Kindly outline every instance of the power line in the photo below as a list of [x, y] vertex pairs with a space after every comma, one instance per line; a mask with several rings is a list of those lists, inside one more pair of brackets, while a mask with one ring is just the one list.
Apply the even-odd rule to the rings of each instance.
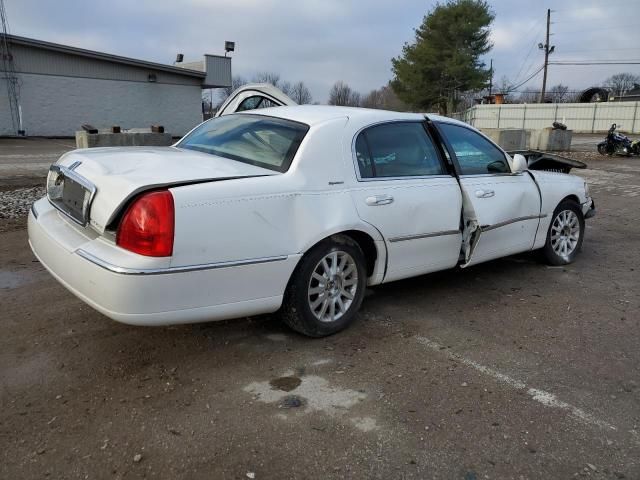
[[511, 87], [509, 90], [514, 90], [520, 87], [534, 78], [544, 69], [544, 65], [542, 65], [542, 66], [526, 79], [520, 83]]
[[621, 51], [625, 51], [632, 50], [636, 51], [640, 50], [640, 48], [636, 47], [626, 47], [622, 48], [617, 48], [597, 49], [593, 49], [571, 50], [563, 50], [562, 53], [586, 53], [598, 52]]
[[640, 60], [614, 60], [612, 61], [563, 61], [549, 62], [549, 64], [556, 65], [640, 65]]
[[607, 30], [618, 29], [636, 27], [637, 29], [637, 23], [635, 24], [629, 24], [613, 26], [608, 27], [592, 28], [586, 28], [582, 30], [564, 31], [558, 31], [553, 35], [574, 34], [579, 33], [584, 34], [586, 30], [590, 33], [594, 31], [605, 31]]
[[[533, 43], [532, 44], [516, 75], [514, 82], [516, 82], [520, 80], [524, 65], [537, 45], [537, 41], [535, 40], [538, 36], [542, 29], [542, 26], [535, 34]], [[529, 71], [530, 70], [533, 63], [534, 62], [532, 62], [527, 69], [524, 74], [525, 77]]]

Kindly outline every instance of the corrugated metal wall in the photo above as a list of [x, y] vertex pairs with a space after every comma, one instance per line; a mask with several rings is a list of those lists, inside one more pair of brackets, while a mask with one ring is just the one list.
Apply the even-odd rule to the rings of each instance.
[[224, 57], [213, 55], [205, 55], [206, 65], [206, 77], [203, 86], [208, 88], [227, 87], [232, 86], [231, 59], [230, 57]]
[[[23, 116], [23, 126], [28, 136], [73, 136], [82, 124], [90, 124], [100, 129], [118, 125], [124, 129], [135, 128], [147, 128], [154, 124], [165, 126], [166, 131], [176, 136], [181, 136], [202, 121], [200, 86], [110, 80], [63, 76], [18, 74], [21, 91], [20, 103]], [[7, 103], [6, 81], [0, 77], [0, 135], [15, 135]]]
[[612, 123], [617, 123], [623, 131], [634, 133], [640, 133], [640, 102], [609, 102], [605, 103], [572, 103], [550, 104], [514, 104], [492, 105], [477, 105], [461, 113], [451, 115], [478, 128], [512, 128], [539, 129], [551, 126], [554, 121], [562, 122], [575, 132], [596, 133], [606, 132]]
[[18, 44], [12, 44], [12, 53], [14, 57], [17, 71], [21, 73], [113, 80], [147, 82], [149, 81], [149, 74], [153, 74], [157, 77], [155, 83], [162, 83], [180, 85], [202, 85], [202, 78], [176, 74], [159, 70], [112, 62]]

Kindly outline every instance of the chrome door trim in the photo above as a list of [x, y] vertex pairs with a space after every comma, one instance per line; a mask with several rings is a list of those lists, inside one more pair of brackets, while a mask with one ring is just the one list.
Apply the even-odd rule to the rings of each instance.
[[547, 214], [543, 214], [539, 215], [532, 215], [514, 218], [509, 220], [490, 225], [481, 226], [481, 232], [485, 232], [489, 231], [518, 222], [537, 219], [541, 219], [547, 217]]
[[391, 243], [427, 238], [460, 234], [461, 232], [458, 230], [451, 230], [447, 231], [444, 231], [429, 233], [420, 234], [404, 236], [394, 237], [387, 240]]
[[160, 268], [131, 268], [118, 266], [101, 259], [81, 248], [75, 251], [79, 256], [104, 269], [114, 273], [126, 275], [159, 275], [190, 272], [196, 271], [244, 266], [264, 263], [268, 263], [287, 260], [288, 256], [283, 256], [265, 257], [235, 261], [231, 261], [192, 265]]

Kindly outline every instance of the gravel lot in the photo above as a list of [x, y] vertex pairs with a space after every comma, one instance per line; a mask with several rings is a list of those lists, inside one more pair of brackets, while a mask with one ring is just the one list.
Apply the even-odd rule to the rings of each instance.
[[34, 201], [45, 195], [45, 186], [35, 186], [33, 187], [26, 187], [13, 189], [5, 191], [0, 191], [0, 219], [20, 219], [25, 217], [28, 213], [30, 208]]
[[331, 338], [311, 340], [287, 331], [274, 316], [169, 328], [138, 328], [117, 324], [89, 308], [59, 286], [35, 259], [28, 248], [24, 219], [11, 219], [7, 202], [15, 202], [22, 213], [44, 178], [30, 170], [0, 180], [0, 295], [2, 336], [0, 340], [0, 478], [158, 478], [219, 479], [349, 478], [538, 479], [584, 478], [605, 479], [640, 479], [640, 250], [640, 159], [610, 159], [577, 152], [574, 158], [588, 161], [590, 169], [578, 173], [589, 180], [599, 213], [588, 224], [583, 251], [574, 265], [552, 269], [538, 262], [534, 255], [520, 255], [457, 271], [444, 272], [371, 288], [355, 326]]

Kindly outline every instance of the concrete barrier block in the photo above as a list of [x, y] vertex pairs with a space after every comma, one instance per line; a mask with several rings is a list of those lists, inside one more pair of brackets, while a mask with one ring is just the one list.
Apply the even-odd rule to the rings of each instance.
[[172, 136], [170, 133], [140, 132], [115, 133], [107, 132], [100, 132], [96, 134], [89, 133], [85, 131], [76, 131], [76, 148], [118, 147], [127, 146], [169, 146], [173, 144]]
[[481, 131], [505, 150], [521, 150], [526, 148], [528, 134], [526, 130], [522, 129], [500, 128], [483, 128]]
[[534, 150], [549, 151], [570, 151], [572, 138], [572, 130], [551, 129], [551, 127], [537, 130], [532, 130], [529, 144], [529, 148]]

